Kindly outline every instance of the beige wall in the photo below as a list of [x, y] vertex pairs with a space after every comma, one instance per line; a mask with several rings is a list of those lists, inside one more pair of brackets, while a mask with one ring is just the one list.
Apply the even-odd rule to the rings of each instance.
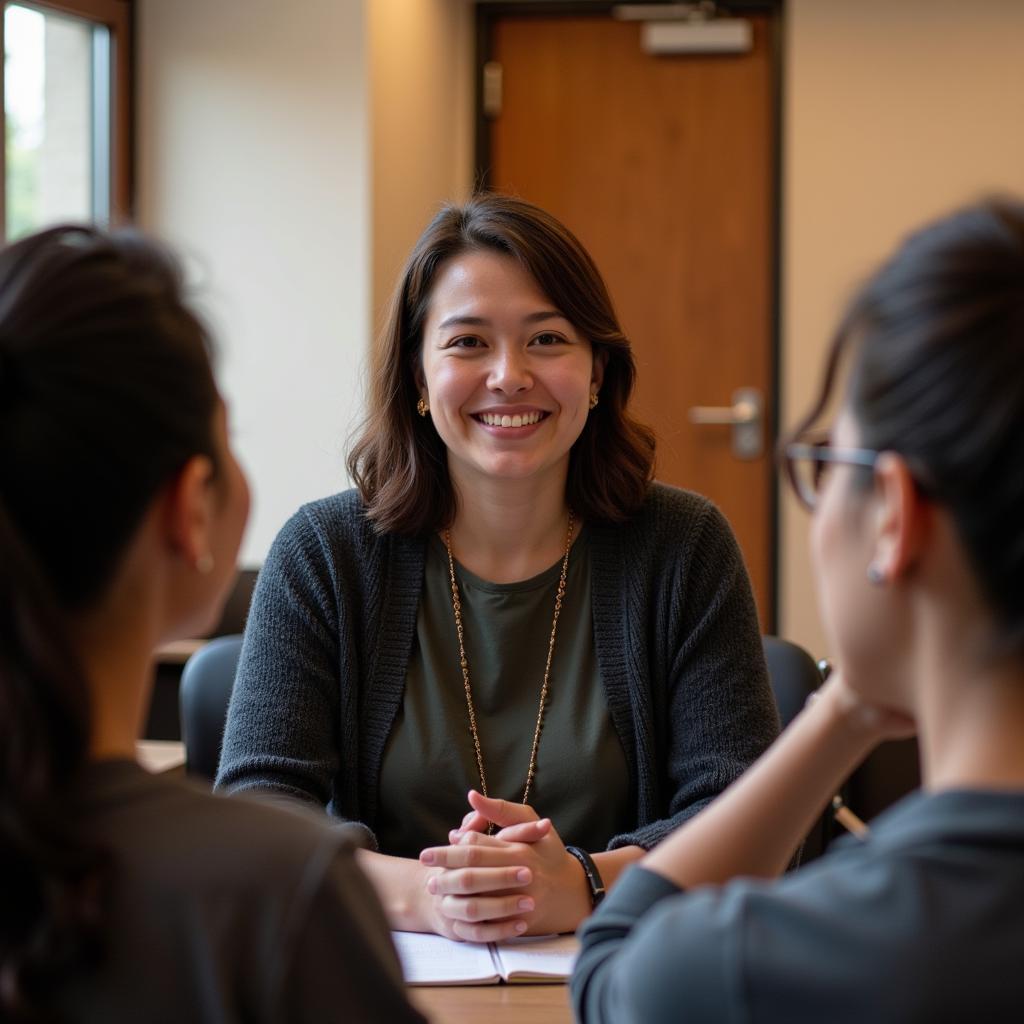
[[140, 222], [185, 250], [204, 281], [200, 297], [221, 341], [220, 380], [231, 405], [234, 438], [255, 489], [253, 513], [242, 556], [245, 563], [259, 563], [284, 520], [302, 503], [346, 484], [341, 453], [359, 407], [358, 381], [370, 328], [370, 169], [366, 29], [362, 0], [303, 0], [302, 5], [261, 0], [140, 0], [137, 9], [138, 214]]
[[473, 165], [472, 20], [470, 0], [371, 0], [368, 13], [371, 80], [373, 307], [378, 322], [402, 265], [418, 235], [444, 200], [462, 201], [471, 190]]
[[[1024, 192], [1024, 5], [1016, 0], [857, 0], [789, 0], [785, 83], [783, 315], [782, 379], [785, 421], [793, 423], [813, 393], [829, 333], [850, 290], [910, 227], [980, 194], [999, 189]], [[812, 578], [806, 554], [807, 517], [787, 497], [783, 504], [781, 630], [821, 655], [829, 649], [815, 611]]]

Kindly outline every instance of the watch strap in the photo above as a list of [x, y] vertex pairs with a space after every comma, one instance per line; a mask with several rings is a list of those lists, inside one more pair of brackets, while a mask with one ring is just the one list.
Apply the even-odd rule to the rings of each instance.
[[596, 908], [604, 898], [606, 891], [600, 872], [591, 855], [583, 849], [573, 846], [565, 846], [566, 852], [578, 860], [582, 867], [590, 890], [592, 908]]

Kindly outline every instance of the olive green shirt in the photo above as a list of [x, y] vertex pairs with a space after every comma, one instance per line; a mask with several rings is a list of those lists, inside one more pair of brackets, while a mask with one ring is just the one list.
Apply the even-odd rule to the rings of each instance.
[[[481, 788], [461, 672], [446, 549], [436, 535], [427, 544], [423, 592], [418, 611], [415, 647], [408, 668], [404, 698], [386, 747], [381, 770], [378, 835], [382, 853], [415, 857], [425, 846], [447, 844], [447, 836], [469, 810], [466, 791]], [[591, 608], [589, 543], [584, 530], [571, 549], [535, 774], [528, 801], [541, 816], [551, 816], [564, 842], [592, 850], [604, 850], [610, 838], [629, 828], [629, 773], [624, 751], [611, 719], [595, 653]], [[530, 758], [562, 560], [526, 581], [498, 585], [482, 579], [456, 564], [464, 630], [464, 644], [489, 795], [521, 802]]]

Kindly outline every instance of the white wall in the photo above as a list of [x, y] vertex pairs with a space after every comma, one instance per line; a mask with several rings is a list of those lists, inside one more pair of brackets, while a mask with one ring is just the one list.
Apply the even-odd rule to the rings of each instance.
[[341, 453], [357, 412], [357, 384], [370, 327], [370, 209], [367, 47], [363, 0], [303, 0], [302, 5], [271, 0], [140, 0], [137, 6], [137, 96], [138, 213], [141, 224], [167, 238], [195, 258], [205, 280], [201, 298], [221, 344], [220, 381], [231, 406], [234, 439], [254, 487], [253, 514], [241, 558], [246, 565], [261, 562], [276, 531], [301, 502], [338, 489], [346, 482]]
[[[788, 0], [785, 80], [783, 318], [782, 377], [785, 422], [794, 423], [814, 392], [829, 334], [850, 291], [909, 228], [987, 191], [1003, 189], [1024, 193], [1024, 4], [1014, 0], [856, 0]], [[808, 518], [787, 495], [783, 503], [781, 631], [822, 655], [829, 651], [817, 616], [806, 542]]]

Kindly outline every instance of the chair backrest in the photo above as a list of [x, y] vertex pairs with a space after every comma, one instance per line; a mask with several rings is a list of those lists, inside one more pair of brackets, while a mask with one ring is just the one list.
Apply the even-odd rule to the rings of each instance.
[[773, 692], [783, 729], [791, 722], [805, 705], [808, 698], [822, 683], [822, 674], [816, 662], [806, 650], [793, 642], [772, 636], [764, 636], [762, 642]]
[[[816, 662], [806, 650], [793, 642], [772, 636], [763, 636], [762, 642], [773, 692], [783, 729], [789, 725], [804, 706], [808, 698], [822, 683], [823, 676]], [[831, 806], [826, 808], [804, 840], [798, 862], [806, 863], [822, 854], [833, 836], [834, 828]]]
[[182, 738], [185, 748], [187, 773], [213, 781], [217, 772], [228, 705], [232, 691], [242, 643], [241, 634], [214, 638], [189, 658], [183, 670], [179, 694], [179, 703]]

